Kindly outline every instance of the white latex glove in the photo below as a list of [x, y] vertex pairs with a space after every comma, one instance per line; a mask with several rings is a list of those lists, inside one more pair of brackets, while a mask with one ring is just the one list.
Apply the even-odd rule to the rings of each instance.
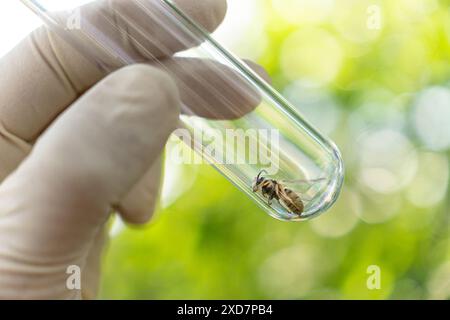
[[[126, 67], [107, 76], [50, 31], [42, 27], [33, 33], [4, 58], [0, 62], [0, 298], [47, 299], [95, 298], [99, 281], [101, 253], [106, 239], [105, 226], [112, 208], [116, 208], [127, 222], [138, 224], [147, 222], [152, 215], [159, 190], [161, 169], [160, 156], [168, 137], [178, 124], [181, 102], [197, 102], [199, 115], [215, 118], [234, 118], [252, 110], [258, 104], [255, 100], [239, 97], [239, 112], [227, 110], [212, 95], [208, 98], [216, 110], [207, 109], [153, 62]], [[177, 0], [180, 6], [211, 32], [223, 19], [226, 9], [226, 0]], [[150, 48], [174, 72], [201, 91], [201, 83], [194, 83], [198, 74], [208, 79], [208, 65], [199, 60], [187, 59], [181, 61], [183, 68], [173, 62], [172, 58], [161, 54], [157, 48]], [[80, 266], [82, 285], [81, 290], [69, 290], [66, 285], [67, 268], [72, 265]], [[106, 11], [118, 4], [126, 10], [128, 0], [97, 2]], [[171, 39], [161, 38], [157, 31], [150, 28], [147, 32], [170, 46]], [[124, 37], [124, 46], [134, 50]], [[184, 48], [174, 47], [174, 52]]]

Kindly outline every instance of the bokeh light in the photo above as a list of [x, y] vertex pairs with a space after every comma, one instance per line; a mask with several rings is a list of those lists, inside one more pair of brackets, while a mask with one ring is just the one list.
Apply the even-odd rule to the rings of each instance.
[[[241, 57], [248, 59], [257, 60], [261, 58], [266, 48], [268, 40], [265, 32], [265, 28], [262, 9], [259, 4], [259, 0], [248, 0], [244, 1], [238, 0], [228, 0], [228, 13], [223, 24], [213, 34], [214, 38], [222, 44]], [[258, 42], [251, 42], [247, 39], [258, 39]]]
[[445, 198], [449, 177], [449, 160], [444, 156], [434, 153], [427, 152], [419, 154], [419, 166], [418, 171], [414, 179], [408, 187], [407, 196], [410, 202], [419, 207], [428, 207], [435, 206]]
[[439, 299], [446, 300], [450, 299], [450, 261], [447, 261], [438, 267], [432, 274], [428, 282], [427, 287], [429, 294], [428, 299]]
[[379, 35], [383, 27], [384, 20], [382, 8], [378, 5], [379, 1], [367, 0], [345, 0], [339, 2], [335, 9], [331, 18], [333, 25], [343, 38], [350, 41], [358, 43], [363, 43], [375, 40]]
[[413, 122], [419, 137], [426, 147], [432, 150], [444, 150], [450, 148], [450, 89], [443, 87], [432, 87], [426, 89], [419, 94], [415, 103], [415, 108], [413, 114]]
[[295, 81], [284, 90], [285, 97], [296, 106], [299, 112], [303, 114], [309, 121], [327, 135], [337, 129], [341, 118], [341, 111], [335, 100], [325, 91], [315, 87], [312, 87], [300, 81]]
[[272, 0], [272, 4], [274, 11], [280, 15], [285, 21], [293, 24], [312, 23], [318, 23], [328, 19], [336, 5], [335, 0]]
[[385, 223], [389, 221], [399, 214], [404, 202], [402, 198], [395, 195], [390, 195], [378, 193], [370, 190], [366, 190], [362, 195], [364, 200], [363, 204], [363, 208], [360, 212], [360, 219], [365, 222], [369, 224], [378, 224]]
[[362, 210], [362, 205], [361, 200], [358, 194], [347, 187], [336, 204], [329, 214], [323, 216], [319, 219], [313, 220], [311, 223], [312, 228], [321, 236], [325, 237], [336, 238], [341, 237], [351, 232], [357, 224]]
[[313, 85], [324, 85], [334, 80], [340, 70], [344, 56], [340, 44], [332, 34], [325, 30], [311, 27], [312, 28], [303, 28], [288, 36], [283, 44], [280, 60], [282, 70], [288, 79], [293, 80], [302, 80]]
[[307, 295], [309, 291], [313, 288], [318, 276], [320, 275], [320, 265], [326, 264], [326, 260], [319, 254], [315, 251], [313, 247], [304, 244], [300, 244], [295, 246], [283, 249], [275, 253], [267, 259], [261, 267], [259, 273], [259, 279], [263, 288], [280, 299], [292, 297], [297, 298], [301, 298]]
[[400, 132], [389, 129], [370, 132], [359, 139], [360, 168], [359, 175], [360, 182], [375, 191], [381, 193], [392, 193], [400, 190], [409, 184], [414, 177], [417, 169], [417, 154], [413, 146], [406, 136]]

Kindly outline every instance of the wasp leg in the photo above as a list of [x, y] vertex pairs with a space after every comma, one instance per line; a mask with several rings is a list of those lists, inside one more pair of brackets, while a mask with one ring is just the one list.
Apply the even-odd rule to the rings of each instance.
[[273, 194], [268, 194], [268, 198], [267, 196], [268, 201], [269, 202], [267, 202], [269, 206], [272, 206], [273, 201], [272, 201], [274, 198]]
[[263, 190], [262, 191], [262, 196], [265, 198], [269, 199], [270, 198], [270, 194], [266, 192]]
[[276, 197], [276, 193], [277, 192], [273, 191], [269, 194], [268, 193], [269, 197], [268, 198], [268, 202], [269, 206], [271, 206], [273, 202], [272, 203], [273, 199], [277, 198]]
[[270, 207], [272, 205], [272, 201], [274, 197], [272, 192], [265, 192], [263, 188], [262, 193], [263, 197], [267, 199], [267, 203]]

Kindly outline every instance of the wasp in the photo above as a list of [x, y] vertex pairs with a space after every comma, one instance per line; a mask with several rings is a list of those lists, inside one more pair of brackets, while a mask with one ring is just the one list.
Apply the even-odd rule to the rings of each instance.
[[[277, 200], [280, 205], [285, 208], [289, 212], [301, 216], [304, 211], [305, 207], [304, 202], [298, 193], [292, 190], [285, 185], [289, 181], [279, 181], [262, 176], [263, 172], [267, 174], [267, 171], [263, 170], [257, 175], [254, 181], [252, 187], [255, 193], [260, 193], [263, 197], [267, 199], [269, 207], [271, 206], [274, 199]], [[321, 181], [325, 179], [317, 179], [308, 181], [304, 180], [290, 181], [290, 183], [303, 183], [308, 182]]]

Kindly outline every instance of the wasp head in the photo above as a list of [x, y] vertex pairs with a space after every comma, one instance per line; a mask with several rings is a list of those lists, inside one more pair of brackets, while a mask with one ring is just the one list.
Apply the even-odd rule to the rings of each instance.
[[262, 170], [257, 176], [254, 180], [252, 187], [254, 193], [259, 191], [262, 184], [266, 179], [266, 178], [261, 176], [262, 173], [268, 173], [264, 170]]

